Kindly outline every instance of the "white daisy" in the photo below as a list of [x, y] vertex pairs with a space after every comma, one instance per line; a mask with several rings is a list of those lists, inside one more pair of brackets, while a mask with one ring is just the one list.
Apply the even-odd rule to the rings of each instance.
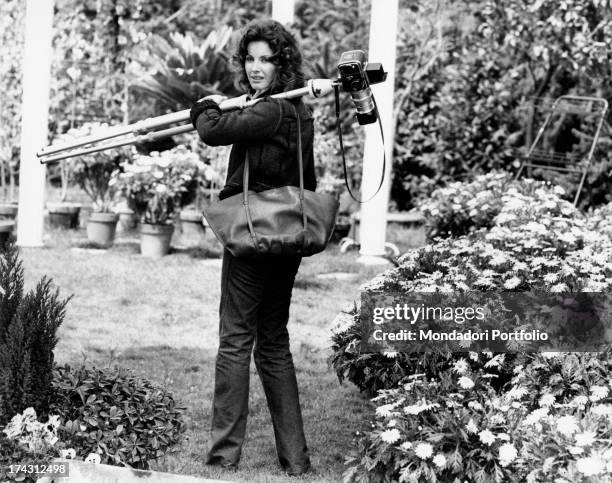
[[400, 439], [401, 435], [398, 429], [393, 428], [395, 429], [389, 429], [382, 432], [380, 436], [383, 441], [389, 444], [392, 444], [396, 442]]
[[521, 284], [522, 280], [518, 277], [514, 276], [505, 281], [503, 285], [505, 289], [511, 290], [517, 287]]
[[553, 394], [547, 393], [542, 396], [539, 400], [539, 405], [542, 407], [548, 407], [552, 406], [555, 402], [555, 397]]
[[463, 376], [459, 378], [458, 383], [461, 388], [468, 390], [474, 387], [475, 384], [474, 384], [473, 380], [466, 376]]
[[578, 431], [578, 426], [577, 421], [575, 417], [570, 415], [566, 415], [558, 419], [556, 426], [558, 431], [566, 436], [571, 436]]
[[431, 457], [433, 453], [433, 448], [431, 444], [427, 443], [418, 443], [415, 448], [415, 453], [418, 457], [422, 459], [426, 459]]
[[433, 463], [439, 468], [443, 468], [446, 466], [447, 462], [446, 457], [442, 454], [437, 454], [433, 459]]
[[479, 438], [481, 442], [488, 445], [489, 446], [494, 443], [495, 439], [495, 435], [490, 431], [488, 430], [484, 430], [479, 433]]
[[469, 365], [467, 361], [463, 358], [462, 358], [455, 362], [455, 363], [452, 370], [459, 374], [463, 374], [467, 372], [469, 368]]
[[607, 387], [603, 386], [593, 386], [590, 388], [592, 395], [591, 393], [590, 400], [593, 401], [598, 401], [604, 398], [608, 395], [609, 392]]
[[605, 467], [604, 463], [600, 458], [596, 457], [584, 457], [586, 458], [581, 458], [576, 461], [576, 467], [579, 472], [586, 476], [595, 476], [600, 474], [605, 471]]
[[515, 460], [518, 454], [516, 449], [513, 444], [509, 443], [504, 443], [499, 449], [499, 457], [501, 466], [507, 466]]
[[586, 431], [582, 433], [580, 433], [575, 435], [576, 445], [579, 446], [589, 446], [593, 444], [595, 442], [596, 438], [596, 433], [592, 431]]

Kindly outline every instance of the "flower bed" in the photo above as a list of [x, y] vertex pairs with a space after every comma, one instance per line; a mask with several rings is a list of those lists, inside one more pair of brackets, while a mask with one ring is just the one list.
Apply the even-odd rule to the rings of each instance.
[[[612, 428], [612, 406], [608, 406], [612, 360], [608, 352], [588, 354], [560, 353], [554, 357], [524, 354], [462, 353], [360, 353], [361, 331], [358, 306], [342, 315], [334, 334], [332, 363], [340, 380], [349, 379], [374, 400], [378, 407], [372, 430], [362, 439], [359, 450], [349, 460], [348, 481], [374, 481], [387, 479], [403, 481], [452, 481], [456, 478], [478, 481], [541, 481], [578, 481], [588, 476], [602, 477], [612, 470], [612, 445], [605, 436]], [[607, 230], [609, 206], [585, 216], [560, 197], [560, 190], [530, 180], [512, 181], [500, 175], [488, 175], [471, 184], [452, 186], [452, 194], [440, 195], [423, 211], [429, 218], [430, 235], [437, 234], [433, 244], [407, 253], [399, 261], [399, 266], [384, 272], [361, 289], [388, 293], [498, 291], [603, 292], [612, 288], [612, 241]], [[489, 204], [482, 211], [476, 208], [481, 203]], [[558, 421], [568, 424], [559, 429]]]
[[10, 465], [46, 463], [59, 456], [140, 468], [148, 468], [150, 462], [166, 454], [179, 442], [184, 426], [181, 409], [168, 391], [132, 374], [124, 369], [58, 368], [54, 362], [53, 350], [57, 342], [56, 332], [63, 321], [68, 300], [61, 300], [50, 279], [43, 278], [31, 292], [24, 293], [24, 273], [17, 248], [12, 241], [0, 253], [0, 357], [0, 480], [35, 481], [35, 475], [10, 472]]

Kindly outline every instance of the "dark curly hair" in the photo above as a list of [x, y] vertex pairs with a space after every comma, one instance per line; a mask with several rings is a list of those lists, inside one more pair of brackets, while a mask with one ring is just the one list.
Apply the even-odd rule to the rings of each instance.
[[237, 72], [237, 86], [245, 92], [249, 92], [251, 88], [245, 70], [245, 61], [248, 54], [248, 45], [255, 41], [263, 41], [267, 42], [273, 54], [269, 60], [277, 66], [276, 75], [269, 90], [271, 94], [283, 92], [302, 87], [304, 86], [304, 75], [302, 69], [302, 56], [293, 35], [289, 32], [278, 22], [271, 20], [258, 20], [252, 22], [245, 27], [244, 33], [238, 45], [236, 53], [231, 58]]

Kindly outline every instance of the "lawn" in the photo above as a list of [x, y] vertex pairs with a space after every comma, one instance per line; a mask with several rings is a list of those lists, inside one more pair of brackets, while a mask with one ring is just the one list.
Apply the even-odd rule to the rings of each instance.
[[[23, 248], [22, 253], [27, 285], [32, 286], [44, 275], [52, 278], [63, 296], [72, 295], [55, 353], [57, 362], [75, 365], [83, 363], [99, 366], [119, 365], [131, 368], [138, 374], [170, 388], [186, 408], [187, 430], [183, 444], [176, 452], [155, 463], [153, 469], [236, 481], [279, 482], [287, 480], [277, 465], [272, 428], [262, 389], [253, 365], [252, 370], [249, 425], [240, 467], [235, 473], [208, 468], [204, 463], [212, 397], [214, 361], [217, 344], [219, 285], [221, 263], [218, 248], [213, 245], [201, 249], [177, 250], [157, 262], [140, 256], [136, 232], [120, 235], [114, 247], [108, 250], [89, 249], [83, 231], [75, 231], [48, 231], [44, 249]], [[295, 284], [289, 329], [300, 389], [306, 432], [314, 469], [309, 475], [293, 480], [313, 482], [341, 480], [344, 457], [351, 451], [355, 434], [368, 419], [369, 404], [352, 385], [341, 386], [328, 364], [331, 326], [336, 313], [359, 297], [359, 286], [382, 269], [355, 264], [356, 253], [341, 254], [333, 244], [325, 253], [304, 260]], [[342, 278], [320, 278], [335, 271], [349, 274]]]

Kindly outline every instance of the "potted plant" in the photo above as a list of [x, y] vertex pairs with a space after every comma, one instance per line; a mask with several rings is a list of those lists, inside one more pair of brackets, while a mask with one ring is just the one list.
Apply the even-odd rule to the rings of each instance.
[[[117, 222], [119, 217], [113, 210], [113, 191], [110, 184], [111, 176], [117, 169], [122, 161], [128, 159], [130, 155], [129, 151], [118, 148], [80, 156], [72, 161], [70, 168], [70, 176], [90, 198], [92, 202], [92, 210], [87, 221], [87, 234], [88, 240], [100, 246], [107, 247], [113, 244], [115, 236]], [[107, 126], [99, 123], [87, 123], [76, 129], [71, 129], [64, 137], [75, 137], [79, 138], [90, 135], [95, 131], [102, 129]]]
[[[77, 229], [79, 226], [79, 218], [81, 207], [80, 203], [66, 201], [68, 193], [68, 186], [70, 179], [70, 166], [66, 160], [61, 160], [55, 173], [59, 174], [60, 186], [60, 190], [59, 201], [51, 201], [46, 203], [47, 209], [49, 216], [49, 223], [52, 227], [56, 227], [64, 229]], [[65, 136], [69, 139], [72, 139], [72, 136]], [[65, 135], [59, 138], [64, 138]]]
[[0, 219], [5, 219], [14, 220], [17, 215], [18, 204], [15, 200], [16, 196], [16, 179], [18, 172], [18, 157], [16, 161], [12, 148], [0, 148], [0, 200]]
[[191, 155], [196, 163], [201, 159], [206, 159], [203, 169], [199, 169], [195, 179], [195, 200], [180, 211], [176, 227], [174, 241], [180, 245], [187, 247], [198, 246], [206, 242], [206, 222], [203, 216], [203, 208], [215, 200], [218, 194], [222, 179], [220, 166], [225, 165], [229, 154], [229, 147], [211, 147], [198, 142], [193, 146]]
[[182, 145], [160, 153], [155, 151], [147, 155], [136, 155], [132, 163], [122, 163], [120, 169], [116, 171], [111, 183], [126, 197], [129, 206], [137, 215], [140, 221], [141, 253], [145, 256], [158, 259], [168, 253], [174, 228], [174, 222], [181, 208], [191, 202], [195, 196], [199, 178], [206, 169], [206, 165], [195, 156], [193, 152]]
[[18, 208], [18, 203], [15, 201], [8, 201], [14, 199], [16, 192], [15, 179], [15, 175], [18, 165], [14, 162], [13, 158], [9, 156], [7, 150], [0, 149], [0, 187], [1, 199], [6, 200], [0, 203], [0, 246], [5, 244], [15, 227]]

